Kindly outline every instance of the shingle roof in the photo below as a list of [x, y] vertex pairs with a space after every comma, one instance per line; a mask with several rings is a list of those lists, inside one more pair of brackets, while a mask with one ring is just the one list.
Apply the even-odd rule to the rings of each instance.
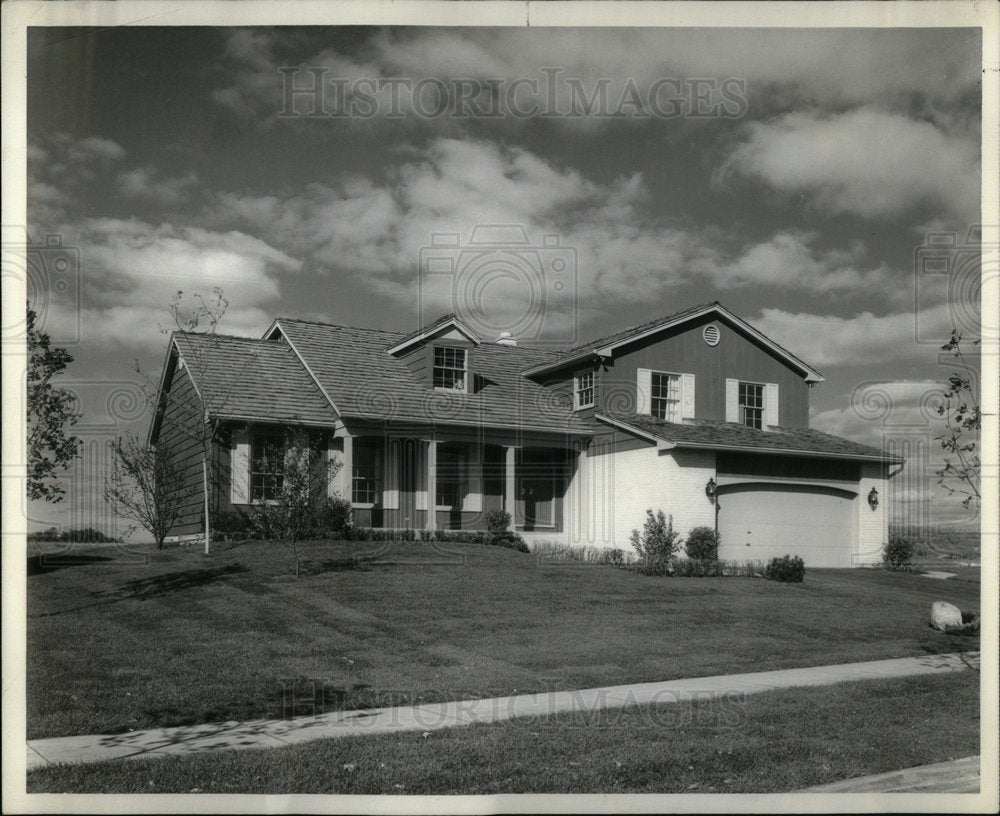
[[197, 333], [174, 333], [174, 339], [190, 374], [210, 413], [215, 417], [272, 420], [277, 422], [330, 425], [337, 419], [329, 403], [289, 346], [282, 342]]
[[695, 314], [712, 306], [720, 305], [716, 300], [691, 307], [669, 315], [661, 316], [613, 333], [565, 350], [561, 354], [570, 355], [583, 351], [605, 346], [637, 334], [661, 324], [671, 322]]
[[900, 463], [902, 459], [875, 448], [812, 429], [802, 428], [781, 428], [764, 431], [733, 423], [710, 421], [694, 421], [689, 424], [673, 423], [646, 415], [618, 412], [602, 412], [603, 416], [636, 429], [679, 447], [703, 447], [717, 449], [754, 449], [762, 451], [810, 454], [823, 454], [849, 458], [868, 459]]
[[388, 354], [386, 350], [404, 338], [402, 333], [278, 318], [274, 323], [292, 344], [342, 416], [410, 421], [517, 427], [586, 435], [594, 433], [592, 427], [573, 413], [568, 396], [554, 392], [521, 375], [521, 370], [553, 358], [550, 350], [485, 343], [473, 349], [474, 371], [482, 378], [474, 394], [436, 391], [419, 381], [404, 362]]

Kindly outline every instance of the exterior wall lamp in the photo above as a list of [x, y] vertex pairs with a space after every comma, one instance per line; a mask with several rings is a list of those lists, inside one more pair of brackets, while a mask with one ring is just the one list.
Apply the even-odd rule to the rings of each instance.
[[876, 510], [879, 504], [879, 500], [878, 493], [874, 486], [869, 493], [867, 499], [870, 507], [872, 511]]
[[715, 503], [717, 492], [717, 486], [714, 478], [710, 478], [706, 484], [705, 491], [706, 495], [713, 504]]

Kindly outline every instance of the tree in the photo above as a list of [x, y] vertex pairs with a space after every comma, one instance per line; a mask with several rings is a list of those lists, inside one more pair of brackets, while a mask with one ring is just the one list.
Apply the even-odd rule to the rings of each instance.
[[285, 446], [265, 452], [265, 456], [278, 460], [263, 464], [265, 472], [281, 474], [272, 478], [271, 497], [255, 506], [252, 512], [252, 523], [261, 537], [275, 540], [289, 547], [293, 556], [296, 580], [300, 574], [299, 542], [324, 527], [333, 526], [328, 522], [331, 517], [347, 519], [343, 509], [347, 504], [341, 499], [329, 499], [328, 486], [340, 467], [340, 463], [327, 461], [325, 449], [319, 444], [318, 437], [306, 440], [305, 435], [290, 430], [285, 433]]
[[[970, 369], [961, 348], [962, 335], [953, 329], [949, 342], [942, 346], [940, 350], [949, 352], [961, 362], [961, 370], [953, 370], [948, 379], [948, 387], [943, 396], [943, 402], [938, 407], [938, 413], [945, 418], [946, 430], [942, 436], [937, 437], [946, 453], [943, 467], [936, 471], [938, 482], [951, 496], [963, 496], [962, 504], [967, 510], [973, 503], [977, 506], [981, 498], [979, 489], [981, 463], [977, 453], [979, 432], [981, 427], [981, 411], [978, 397], [970, 375]], [[980, 344], [977, 339], [972, 345]]]
[[133, 434], [127, 434], [111, 444], [114, 460], [111, 473], [105, 479], [104, 498], [117, 514], [134, 522], [152, 535], [158, 548], [162, 549], [164, 541], [170, 530], [182, 517], [182, 508], [190, 499], [190, 490], [183, 490], [183, 471], [170, 451], [142, 444]]
[[27, 493], [29, 499], [56, 502], [61, 500], [66, 490], [54, 477], [58, 471], [67, 467], [78, 454], [80, 440], [67, 432], [67, 428], [75, 425], [79, 417], [72, 393], [52, 385], [52, 379], [66, 368], [73, 358], [64, 348], [52, 347], [48, 334], [36, 327], [37, 314], [28, 304], [27, 309]]

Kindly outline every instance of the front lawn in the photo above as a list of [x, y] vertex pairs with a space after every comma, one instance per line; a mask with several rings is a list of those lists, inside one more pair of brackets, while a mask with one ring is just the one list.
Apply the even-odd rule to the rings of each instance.
[[435, 731], [318, 741], [288, 748], [256, 749], [40, 769], [28, 774], [28, 792], [152, 793], [187, 792], [394, 794], [595, 793], [724, 793], [779, 792], [978, 754], [978, 671], [951, 675], [844, 683], [829, 687], [780, 690], [743, 698], [550, 716]]
[[655, 578], [605, 566], [542, 562], [527, 554], [479, 545], [317, 542], [303, 545], [303, 576], [294, 581], [289, 551], [278, 544], [217, 545], [209, 558], [196, 547], [150, 551], [145, 562], [114, 547], [72, 550], [73, 562], [36, 561], [29, 565], [27, 615], [27, 730], [29, 739], [249, 718], [299, 715], [324, 710], [491, 696], [939, 653], [978, 648], [979, 639], [947, 635], [928, 628], [930, 604], [941, 599], [978, 612], [980, 586], [971, 574], [943, 582], [884, 570], [808, 570], [803, 584], [783, 584], [752, 578]]

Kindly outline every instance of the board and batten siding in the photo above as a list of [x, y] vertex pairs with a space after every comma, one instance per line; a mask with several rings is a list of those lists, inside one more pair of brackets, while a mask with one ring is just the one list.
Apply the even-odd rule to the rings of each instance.
[[[726, 379], [778, 384], [778, 413], [782, 427], [808, 427], [808, 387], [801, 374], [791, 368], [766, 349], [722, 320], [714, 318], [697, 321], [656, 335], [617, 350], [597, 374], [597, 399], [598, 410], [615, 411], [634, 410], [639, 369], [695, 375], [695, 419], [726, 421]], [[701, 335], [704, 326], [711, 323], [719, 327], [721, 341], [714, 347], [707, 344]]]
[[[184, 498], [181, 508], [181, 519], [169, 532], [169, 536], [188, 536], [204, 532], [203, 457], [205, 453], [202, 440], [206, 431], [201, 403], [187, 370], [178, 368], [174, 373], [157, 440], [157, 446], [164, 450], [169, 450], [176, 459], [182, 474], [177, 489], [182, 492]], [[221, 455], [215, 445], [212, 451], [213, 464], [220, 464], [214, 460]], [[223, 468], [215, 467], [213, 471], [217, 473]]]

